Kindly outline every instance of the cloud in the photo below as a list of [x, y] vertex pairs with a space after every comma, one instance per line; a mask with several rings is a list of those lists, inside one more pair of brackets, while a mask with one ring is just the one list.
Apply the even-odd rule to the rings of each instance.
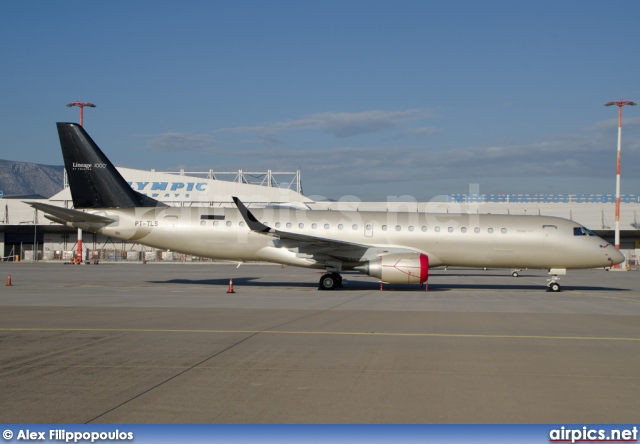
[[[611, 133], [611, 131], [616, 131], [618, 124], [618, 118], [613, 118], [611, 119], [604, 120], [594, 123], [589, 129], [600, 132], [604, 132]], [[623, 117], [623, 132], [630, 130], [635, 130], [640, 128], [640, 117]]]
[[171, 133], [165, 133], [149, 138], [146, 145], [143, 149], [148, 151], [165, 152], [174, 152], [189, 151], [202, 152], [216, 150], [218, 143], [211, 135], [203, 134], [181, 133], [173, 132]]
[[271, 134], [279, 132], [307, 130], [319, 130], [339, 138], [344, 138], [359, 135], [386, 131], [400, 127], [407, 122], [421, 120], [431, 116], [431, 112], [423, 109], [414, 109], [402, 111], [388, 111], [374, 110], [355, 113], [318, 113], [304, 118], [271, 123], [264, 125], [238, 127], [219, 130], [221, 132], [250, 133]]
[[421, 137], [432, 136], [437, 134], [441, 132], [442, 131], [438, 128], [430, 126], [425, 126], [427, 127], [413, 128], [408, 130], [408, 132], [416, 136]]
[[[301, 167], [306, 185], [334, 183], [376, 187], [389, 182], [416, 182], [427, 183], [447, 179], [460, 180], [466, 183], [498, 179], [505, 180], [528, 178], [539, 180], [543, 183], [549, 178], [578, 178], [587, 180], [613, 177], [615, 170], [615, 130], [600, 122], [580, 133], [555, 135], [547, 140], [526, 144], [508, 144], [457, 148], [444, 151], [424, 144], [420, 146], [404, 146], [394, 142], [391, 146], [365, 147], [340, 146], [317, 150], [291, 149], [284, 147], [267, 150], [237, 151], [234, 155], [253, 160], [259, 158], [262, 165], [277, 163], [279, 168], [291, 170]], [[627, 140], [623, 145], [623, 167], [640, 163], [640, 142], [632, 135], [634, 122], [630, 120]]]
[[[388, 138], [380, 142], [383, 146], [333, 146], [329, 143], [323, 143], [324, 147], [299, 145], [294, 148], [281, 142], [277, 132], [258, 133], [263, 139], [257, 146], [255, 141], [232, 143], [234, 150], [218, 142], [210, 135], [171, 133], [162, 134], [149, 140], [149, 148], [158, 151], [205, 151], [220, 156], [212, 160], [218, 170], [232, 171], [242, 167], [245, 171], [266, 171], [269, 167], [275, 171], [294, 171], [300, 167], [305, 189], [335, 194], [346, 191], [381, 196], [389, 192], [418, 195], [424, 198], [441, 193], [452, 184], [491, 183], [494, 189], [509, 192], [513, 189], [536, 192], [545, 187], [572, 183], [595, 188], [615, 176], [616, 142], [616, 123], [608, 120], [595, 123], [572, 134], [559, 134], [531, 143], [510, 142], [481, 146], [470, 146], [444, 150], [434, 145], [434, 139], [404, 137], [400, 140]], [[367, 112], [342, 118], [336, 113], [330, 119], [323, 112], [322, 118], [276, 123], [269, 128], [316, 128], [335, 131], [352, 131], [385, 127], [379, 121], [400, 122], [410, 114], [372, 118]], [[630, 186], [639, 181], [631, 175], [633, 166], [640, 163], [640, 119], [625, 119], [622, 154], [625, 185]], [[430, 133], [437, 130], [423, 126], [418, 132]], [[338, 119], [345, 128], [339, 128]], [[565, 192], [578, 192], [571, 188]]]
[[284, 143], [273, 133], [264, 133], [263, 135], [262, 133], [260, 140], [262, 144], [266, 146], [271, 147], [278, 145], [282, 145]]

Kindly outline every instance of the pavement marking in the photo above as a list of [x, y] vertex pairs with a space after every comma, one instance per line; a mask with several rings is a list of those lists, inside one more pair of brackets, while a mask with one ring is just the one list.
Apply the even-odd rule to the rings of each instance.
[[607, 296], [595, 294], [590, 293], [577, 290], [565, 290], [568, 292], [584, 295], [589, 296], [596, 298], [607, 299], [612, 299], [630, 302], [640, 303], [640, 299], [631, 299], [613, 296]]
[[125, 332], [136, 333], [189, 333], [212, 334], [271, 334], [294, 335], [331, 335], [354, 336], [376, 336], [399, 337], [422, 337], [445, 338], [471, 338], [494, 339], [542, 339], [565, 340], [586, 340], [609, 341], [640, 341], [638, 337], [606, 337], [574, 336], [530, 335], [472, 334], [426, 333], [409, 333], [375, 332], [305, 331], [271, 330], [223, 330], [201, 329], [128, 329], [106, 328], [0, 328], [0, 331], [42, 332], [49, 331], [86, 332], [114, 332], [121, 333]]

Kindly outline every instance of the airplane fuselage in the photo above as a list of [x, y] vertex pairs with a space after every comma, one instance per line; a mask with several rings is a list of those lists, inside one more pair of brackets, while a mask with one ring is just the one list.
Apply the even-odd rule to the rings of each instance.
[[304, 243], [295, 245], [262, 233], [251, 231], [236, 208], [139, 208], [109, 209], [89, 212], [117, 219], [114, 223], [92, 231], [149, 246], [210, 258], [233, 261], [265, 261], [312, 268], [325, 268], [328, 262], [340, 262], [340, 269], [351, 269], [372, 255], [391, 253], [395, 250], [412, 250], [428, 255], [430, 267], [441, 266], [565, 269], [604, 267], [619, 261], [620, 253], [599, 237], [580, 232], [581, 225], [558, 217], [431, 213], [408, 213], [277, 209], [267, 208], [250, 210], [259, 221], [277, 230], [343, 242], [371, 246], [370, 252], [355, 247], [352, 253], [343, 250], [337, 258], [331, 251], [323, 252], [321, 246], [316, 245], [305, 247]]

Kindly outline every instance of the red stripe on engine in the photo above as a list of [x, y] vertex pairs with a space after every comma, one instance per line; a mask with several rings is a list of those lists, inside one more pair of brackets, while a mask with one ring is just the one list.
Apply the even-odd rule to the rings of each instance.
[[420, 254], [420, 283], [425, 283], [428, 279], [429, 259], [427, 258], [429, 257], [424, 254]]

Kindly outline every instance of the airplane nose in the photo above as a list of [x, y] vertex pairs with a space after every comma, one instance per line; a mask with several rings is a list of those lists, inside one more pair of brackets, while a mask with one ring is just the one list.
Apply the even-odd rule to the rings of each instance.
[[610, 254], [610, 258], [613, 264], [615, 265], [624, 262], [625, 258], [625, 256], [618, 250], [614, 249]]

